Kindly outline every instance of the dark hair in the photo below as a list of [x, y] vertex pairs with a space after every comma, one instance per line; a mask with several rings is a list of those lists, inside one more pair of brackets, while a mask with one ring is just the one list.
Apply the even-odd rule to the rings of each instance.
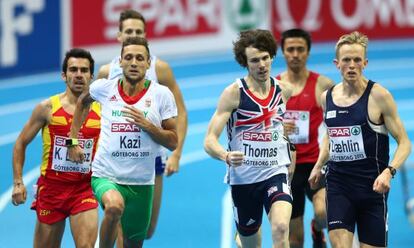
[[141, 45], [145, 47], [147, 51], [148, 57], [148, 58], [150, 57], [150, 53], [149, 49], [148, 42], [145, 38], [141, 37], [129, 37], [122, 43], [122, 47], [121, 54], [122, 56], [124, 49], [124, 47], [131, 45]]
[[122, 31], [123, 25], [123, 21], [127, 20], [128, 19], [137, 19], [142, 21], [144, 25], [144, 29], [146, 24], [145, 19], [142, 14], [136, 11], [131, 9], [127, 9], [127, 10], [122, 11], [120, 15], [119, 22], [119, 31]]
[[310, 33], [302, 29], [296, 28], [294, 29], [290, 29], [283, 32], [281, 38], [281, 46], [282, 52], [284, 49], [284, 44], [286, 39], [289, 38], [302, 38], [306, 41], [308, 53], [311, 49], [311, 37]]
[[236, 61], [243, 67], [247, 67], [246, 48], [250, 46], [259, 50], [268, 52], [271, 58], [275, 57], [277, 50], [277, 44], [275, 39], [270, 31], [266, 30], [258, 29], [253, 30], [241, 31], [239, 37], [237, 41], [233, 42], [233, 50], [235, 57]]
[[72, 58], [84, 58], [89, 60], [89, 69], [91, 74], [95, 73], [94, 72], [94, 63], [95, 63], [93, 58], [89, 51], [79, 48], [74, 48], [66, 52], [65, 57], [63, 61], [62, 68], [62, 72], [65, 73], [67, 72], [68, 62], [69, 59]]

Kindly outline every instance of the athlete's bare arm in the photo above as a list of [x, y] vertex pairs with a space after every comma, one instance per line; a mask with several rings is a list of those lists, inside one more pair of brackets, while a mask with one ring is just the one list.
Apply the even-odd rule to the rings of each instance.
[[178, 112], [177, 121], [177, 129], [178, 143], [176, 149], [172, 153], [167, 162], [165, 171], [167, 176], [173, 174], [179, 170], [179, 160], [181, 157], [186, 134], [187, 130], [188, 120], [187, 113], [182, 94], [177, 83], [173, 74], [172, 70], [167, 62], [157, 59], [156, 66], [156, 73], [160, 84], [166, 86], [170, 89], [174, 96], [177, 107]]
[[234, 166], [241, 165], [243, 160], [243, 153], [240, 151], [234, 151], [228, 152], [223, 148], [219, 142], [219, 137], [222, 132], [224, 127], [229, 119], [233, 110], [237, 109], [239, 102], [240, 95], [238, 86], [235, 82], [225, 89], [220, 97], [217, 108], [215, 112], [210, 121], [206, 135], [204, 143], [204, 148], [207, 153], [214, 158], [227, 162], [227, 164]]
[[98, 76], [97, 74], [97, 79], [107, 78], [109, 75], [110, 64], [104, 64], [106, 65], [102, 65], [99, 69]]
[[[396, 104], [392, 96], [388, 90], [377, 84], [375, 84], [371, 92], [370, 98], [373, 100], [368, 106], [369, 116], [375, 120], [371, 120], [377, 123], [374, 115], [373, 117], [371, 111], [375, 115], [376, 107], [378, 107], [381, 115], [379, 119], [382, 119], [386, 127], [397, 143], [397, 148], [393, 158], [389, 164], [397, 170], [405, 161], [411, 152], [411, 143], [403, 124], [398, 114]], [[381, 193], [387, 192], [390, 188], [390, 184], [391, 174], [389, 170], [384, 170], [376, 179], [373, 186], [374, 191]]]
[[38, 132], [48, 123], [50, 119], [51, 109], [51, 104], [50, 99], [47, 99], [38, 104], [33, 111], [31, 116], [18, 137], [15, 143], [13, 151], [13, 175], [14, 183], [12, 195], [12, 201], [14, 205], [22, 204], [25, 202], [27, 193], [23, 181], [22, 175], [23, 167], [25, 159], [25, 153], [27, 145], [31, 142]]
[[170, 118], [162, 121], [162, 128], [157, 127], [144, 116], [143, 112], [136, 108], [135, 107], [126, 105], [123, 110], [127, 117], [126, 119], [127, 121], [136, 125], [148, 133], [155, 142], [173, 151], [177, 146], [178, 139], [176, 129], [176, 122], [175, 118]]
[[[322, 179], [322, 174], [321, 170], [323, 166], [324, 165], [325, 165], [329, 158], [329, 138], [328, 133], [326, 133], [323, 138], [320, 145], [320, 150], [317, 161], [314, 166], [309, 177], [308, 182], [309, 182], [312, 189], [316, 189], [319, 185], [320, 180]], [[321, 102], [321, 107], [323, 110], [323, 112], [325, 112], [326, 106], [326, 99], [327, 91], [326, 91], [322, 93], [320, 98]]]
[[279, 81], [279, 85], [282, 91], [282, 98], [285, 104], [286, 103], [292, 95], [293, 91], [291, 84], [285, 81]]
[[[279, 86], [281, 87], [282, 93], [282, 99], [286, 104], [288, 100], [291, 96], [293, 92], [293, 87], [289, 82], [285, 81], [279, 81]], [[289, 181], [291, 182], [295, 170], [296, 164], [296, 151], [291, 151], [291, 163], [288, 169]], [[293, 129], [295, 124], [291, 123], [283, 122], [284, 127], [284, 131], [286, 138], [289, 131], [289, 129]]]
[[315, 95], [318, 106], [321, 106], [321, 97], [322, 93], [331, 88], [334, 84], [334, 82], [329, 78], [325, 76], [321, 75], [318, 78], [317, 84], [315, 92]]
[[[84, 90], [82, 94], [78, 97], [75, 110], [73, 116], [73, 118], [70, 131], [69, 138], [77, 138], [81, 127], [85, 120], [88, 114], [90, 107], [91, 103], [94, 101], [90, 95], [89, 91], [89, 87]], [[80, 163], [84, 161], [84, 154], [82, 148], [77, 145], [68, 147], [68, 156], [72, 161]]]

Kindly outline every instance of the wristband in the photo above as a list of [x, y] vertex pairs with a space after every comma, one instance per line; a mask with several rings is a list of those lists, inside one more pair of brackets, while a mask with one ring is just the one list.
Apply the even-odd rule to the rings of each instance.
[[397, 172], [395, 168], [391, 166], [387, 166], [386, 170], [387, 169], [389, 169], [390, 172], [392, 176], [393, 179], [396, 173]]
[[65, 146], [68, 147], [79, 145], [79, 142], [77, 138], [69, 138], [65, 140]]

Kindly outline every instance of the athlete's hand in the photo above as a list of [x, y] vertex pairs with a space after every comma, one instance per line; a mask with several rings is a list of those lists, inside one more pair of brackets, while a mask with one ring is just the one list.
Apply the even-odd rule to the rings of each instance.
[[231, 151], [227, 153], [226, 158], [226, 162], [229, 166], [233, 166], [236, 167], [242, 165], [244, 157], [244, 154], [242, 152], [238, 151]]
[[321, 167], [315, 165], [312, 170], [309, 177], [308, 181], [310, 185], [311, 188], [314, 189], [318, 188], [323, 177], [322, 174]]
[[283, 123], [284, 131], [285, 135], [289, 135], [294, 133], [296, 128], [295, 122], [291, 120], [284, 120]]
[[23, 182], [17, 182], [19, 183], [14, 183], [12, 194], [12, 204], [16, 206], [25, 203], [27, 195], [27, 193], [25, 185], [24, 186]]
[[126, 118], [127, 121], [136, 125], [144, 130], [147, 130], [150, 125], [152, 125], [145, 117], [145, 116], [144, 112], [132, 106], [126, 105], [125, 105], [123, 110], [121, 111], [125, 114]]
[[381, 194], [384, 193], [388, 192], [390, 189], [390, 181], [392, 177], [392, 176], [389, 170], [387, 169], [386, 169], [382, 171], [382, 172], [376, 179], [374, 182], [373, 186], [373, 190], [376, 192]]
[[166, 165], [165, 172], [164, 172], [166, 176], [170, 176], [179, 171], [179, 164], [180, 156], [174, 152], [171, 155], [167, 160]]
[[80, 146], [76, 145], [72, 146], [67, 147], [67, 149], [69, 160], [70, 160], [77, 163], [81, 163], [84, 161], [85, 157], [85, 155], [82, 148]]

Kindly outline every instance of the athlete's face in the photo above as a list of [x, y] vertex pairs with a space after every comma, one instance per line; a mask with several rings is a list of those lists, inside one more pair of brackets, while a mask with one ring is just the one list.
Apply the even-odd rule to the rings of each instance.
[[344, 44], [339, 48], [338, 52], [337, 57], [334, 61], [335, 64], [340, 71], [344, 81], [351, 82], [355, 82], [361, 79], [363, 70], [369, 61], [365, 58], [365, 51], [364, 47], [358, 44]]
[[150, 64], [150, 60], [145, 46], [139, 45], [128, 45], [123, 48], [123, 52], [121, 56], [121, 66], [123, 69], [123, 73], [126, 80], [132, 84], [136, 84], [144, 78], [147, 70]]
[[247, 67], [249, 74], [250, 78], [251, 77], [257, 82], [262, 83], [260, 82], [265, 82], [269, 79], [272, 60], [268, 52], [258, 50], [257, 48], [249, 47], [246, 48]]
[[144, 23], [141, 20], [137, 19], [127, 19], [123, 21], [122, 25], [122, 29], [118, 34], [117, 38], [120, 43], [124, 42], [127, 38], [134, 37], [140, 37], [145, 38], [145, 36], [146, 36]]
[[295, 72], [297, 72], [305, 68], [309, 54], [309, 52], [306, 41], [304, 38], [298, 37], [293, 37], [291, 38], [286, 38], [284, 44], [284, 48], [283, 52], [287, 65], [289, 69]]
[[88, 59], [84, 58], [80, 58], [70, 57], [68, 60], [68, 64], [66, 72], [62, 72], [62, 78], [66, 83], [70, 90], [75, 94], [79, 95], [89, 84], [93, 76], [90, 71], [90, 63]]

